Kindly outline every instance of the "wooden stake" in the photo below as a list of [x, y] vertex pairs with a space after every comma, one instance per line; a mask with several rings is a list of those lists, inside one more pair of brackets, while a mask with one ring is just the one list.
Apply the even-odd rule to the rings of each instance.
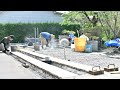
[[65, 52], [66, 54], [65, 49], [65, 45], [64, 47], [64, 58], [66, 61], [66, 55]]

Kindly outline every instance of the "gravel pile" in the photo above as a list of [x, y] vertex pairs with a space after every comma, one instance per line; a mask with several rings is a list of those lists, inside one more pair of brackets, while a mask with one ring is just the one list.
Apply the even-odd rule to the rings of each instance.
[[[62, 59], [65, 59], [64, 55], [65, 57], [66, 55], [66, 60], [70, 60], [70, 61], [79, 63], [87, 65], [97, 66], [101, 66], [99, 67], [103, 68], [108, 66], [108, 64], [116, 64], [114, 65], [119, 67], [120, 65], [120, 59], [115, 58], [111, 58], [109, 57], [110, 55], [104, 53], [108, 52], [112, 52], [110, 51], [113, 49], [109, 48], [101, 52], [94, 52], [90, 53], [76, 52], [72, 51], [71, 48], [65, 48], [65, 56], [64, 53], [64, 48], [55, 48], [53, 49], [49, 48], [45, 48], [47, 49], [42, 49], [39, 51], [35, 51], [35, 52], [42, 54], [48, 55]], [[25, 48], [28, 49], [32, 51], [34, 51], [34, 49], [33, 48], [33, 47], [29, 48]]]

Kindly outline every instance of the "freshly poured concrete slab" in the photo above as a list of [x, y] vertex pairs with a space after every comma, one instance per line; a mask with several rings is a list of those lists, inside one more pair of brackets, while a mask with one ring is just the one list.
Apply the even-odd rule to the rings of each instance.
[[48, 72], [54, 76], [59, 78], [62, 79], [73, 79], [78, 76], [78, 75], [63, 69], [50, 65], [38, 60], [23, 54], [19, 52], [12, 52], [12, 54], [17, 56], [21, 58], [30, 63], [31, 63], [36, 66], [43, 69], [43, 70]]
[[51, 61], [57, 62], [57, 63], [69, 66], [75, 68], [89, 72], [90, 71], [92, 71], [93, 66], [90, 66], [78, 63], [72, 62], [71, 62], [64, 60], [53, 57], [46, 55], [41, 54], [30, 51], [29, 50], [19, 49], [20, 51], [28, 53], [35, 56], [43, 58], [48, 57], [49, 57]]

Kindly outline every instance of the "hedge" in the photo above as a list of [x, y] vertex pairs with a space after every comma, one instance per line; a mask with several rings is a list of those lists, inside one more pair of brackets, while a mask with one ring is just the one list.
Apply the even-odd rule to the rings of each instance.
[[43, 31], [44, 31], [54, 34], [56, 37], [57, 39], [59, 34], [60, 35], [62, 32], [62, 30], [66, 29], [68, 30], [72, 30], [76, 32], [76, 28], [77, 29], [81, 28], [79, 26], [81, 25], [62, 25], [58, 23], [14, 23], [16, 24], [12, 23], [14, 24], [10, 23], [6, 23], [8, 24], [0, 24], [0, 39], [2, 39], [2, 38], [11, 34], [15, 35], [14, 41], [12, 41], [16, 43], [18, 42], [23, 43], [26, 36], [27, 37], [34, 37], [35, 35], [35, 28], [38, 28], [38, 34]]

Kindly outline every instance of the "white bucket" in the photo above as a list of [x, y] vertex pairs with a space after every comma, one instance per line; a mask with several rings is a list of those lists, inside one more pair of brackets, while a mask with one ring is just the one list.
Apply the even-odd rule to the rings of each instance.
[[71, 48], [73, 52], [75, 49], [75, 44], [71, 44]]
[[39, 51], [40, 50], [40, 46], [38, 45], [34, 45], [34, 49], [35, 51]]
[[43, 45], [43, 49], [46, 49], [46, 45]]
[[5, 49], [4, 48], [4, 44], [2, 42], [0, 45], [0, 51], [4, 51]]

